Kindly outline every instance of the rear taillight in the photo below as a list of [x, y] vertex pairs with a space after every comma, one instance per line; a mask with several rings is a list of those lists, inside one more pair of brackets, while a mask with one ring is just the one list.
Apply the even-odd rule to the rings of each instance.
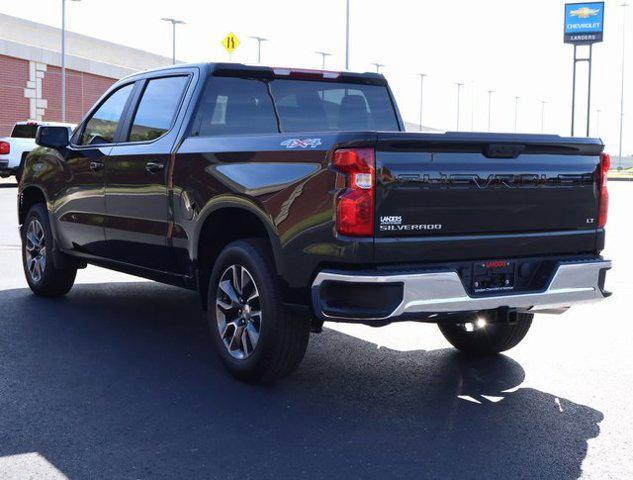
[[8, 142], [0, 141], [0, 154], [4, 155], [10, 153], [10, 145]]
[[599, 179], [599, 196], [598, 227], [602, 228], [607, 224], [609, 197], [607, 186], [607, 177], [611, 162], [610, 155], [603, 153], [601, 157]]
[[350, 236], [372, 236], [374, 232], [375, 165], [375, 157], [374, 150], [370, 148], [362, 148], [358, 149], [342, 149], [335, 151], [332, 163], [334, 168], [345, 175], [346, 180], [345, 189], [336, 197], [336, 228], [339, 234]]

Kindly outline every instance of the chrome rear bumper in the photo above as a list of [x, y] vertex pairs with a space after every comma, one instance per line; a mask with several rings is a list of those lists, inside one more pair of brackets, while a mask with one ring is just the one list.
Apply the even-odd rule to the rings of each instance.
[[[322, 271], [316, 277], [312, 287], [312, 296], [315, 313], [323, 320], [346, 321], [381, 321], [414, 314], [425, 314], [480, 311], [505, 307], [523, 312], [562, 313], [572, 305], [598, 301], [610, 295], [603, 290], [605, 271], [611, 268], [611, 261], [592, 260], [581, 262], [560, 263], [546, 288], [541, 292], [508, 293], [485, 296], [472, 296], [468, 294], [457, 272], [451, 271], [399, 274], [358, 274], [351, 272]], [[401, 302], [388, 315], [351, 317], [324, 311], [319, 293], [321, 286], [326, 282], [361, 284], [402, 284]]]

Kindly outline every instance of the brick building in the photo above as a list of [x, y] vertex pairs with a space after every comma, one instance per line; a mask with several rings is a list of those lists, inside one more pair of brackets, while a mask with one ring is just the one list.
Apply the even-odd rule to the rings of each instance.
[[[14, 123], [18, 121], [31, 120], [61, 121], [61, 30], [56, 28], [9, 16], [0, 14], [0, 137], [9, 134]], [[66, 84], [66, 121], [77, 123], [106, 89], [118, 79], [137, 71], [171, 64], [171, 59], [140, 50], [73, 33], [67, 31]]]

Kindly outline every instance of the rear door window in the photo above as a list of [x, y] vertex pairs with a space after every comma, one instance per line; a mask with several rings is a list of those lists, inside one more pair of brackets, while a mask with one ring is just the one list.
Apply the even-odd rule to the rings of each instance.
[[153, 79], [149, 80], [146, 86], [134, 118], [129, 136], [129, 142], [151, 141], [158, 138], [165, 134], [171, 127], [179, 106], [188, 81], [188, 76], [176, 76]]
[[278, 133], [278, 128], [274, 108], [265, 82], [259, 80], [228, 77], [211, 77], [206, 85], [193, 126], [192, 136], [232, 135], [247, 134]]
[[351, 84], [347, 83], [278, 79], [271, 82], [271, 90], [278, 110], [282, 132], [319, 131], [360, 131], [367, 130], [398, 131], [399, 127], [395, 110], [386, 86]]

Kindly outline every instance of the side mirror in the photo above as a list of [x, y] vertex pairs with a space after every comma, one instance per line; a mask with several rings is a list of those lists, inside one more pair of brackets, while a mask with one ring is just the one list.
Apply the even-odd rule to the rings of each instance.
[[61, 126], [39, 126], [37, 130], [35, 140], [37, 145], [50, 148], [58, 149], [62, 149], [68, 146], [69, 142], [69, 135], [67, 127]]

